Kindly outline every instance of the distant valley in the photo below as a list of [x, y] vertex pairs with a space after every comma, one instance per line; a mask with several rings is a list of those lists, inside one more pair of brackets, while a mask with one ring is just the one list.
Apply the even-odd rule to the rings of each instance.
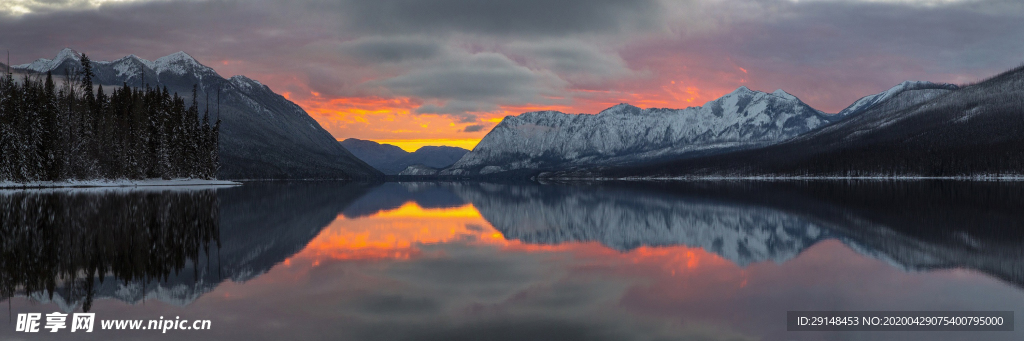
[[407, 152], [396, 146], [388, 144], [382, 144], [372, 141], [349, 138], [339, 143], [357, 157], [387, 175], [397, 175], [411, 166], [417, 166], [438, 169], [449, 167], [470, 151], [459, 147], [440, 146], [424, 146], [411, 153]]

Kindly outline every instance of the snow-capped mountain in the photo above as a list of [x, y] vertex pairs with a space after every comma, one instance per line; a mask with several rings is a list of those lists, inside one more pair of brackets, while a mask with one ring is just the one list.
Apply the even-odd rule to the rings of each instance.
[[55, 70], [69, 68], [76, 68], [81, 66], [74, 63], [81, 61], [81, 54], [69, 48], [65, 48], [58, 52], [58, 53], [54, 59], [49, 59], [41, 58], [27, 64], [15, 65], [11, 66], [16, 69], [22, 69], [40, 72], [54, 71]]
[[485, 136], [475, 148], [452, 166], [441, 171], [442, 175], [478, 175], [524, 170], [548, 170], [641, 163], [670, 158], [713, 153], [764, 146], [780, 142], [818, 128], [840, 119], [843, 115], [829, 115], [814, 109], [782, 90], [766, 93], [740, 87], [733, 92], [699, 107], [679, 109], [640, 108], [626, 104], [619, 104], [595, 115], [581, 114], [567, 114], [553, 111], [533, 112], [507, 117]]
[[761, 148], [639, 166], [600, 170], [584, 174], [551, 174], [552, 177], [681, 177], [704, 176], [747, 176], [908, 177], [1018, 177], [1024, 174], [1024, 134], [1024, 115], [1024, 67], [1019, 67], [984, 81], [963, 87], [926, 83], [904, 83], [879, 95], [866, 97], [849, 108], [850, 115], [845, 119], [778, 144]]
[[[234, 76], [227, 80], [183, 51], [150, 61], [131, 55], [112, 61], [91, 61], [95, 75], [94, 83], [109, 86], [160, 86], [187, 98], [191, 96], [193, 85], [198, 87], [200, 108], [205, 108], [208, 103], [212, 119], [218, 118], [217, 100], [218, 92], [220, 97], [219, 117], [222, 121], [220, 136], [220, 149], [221, 167], [218, 177], [224, 179], [313, 178], [351, 179], [356, 178], [382, 178], [382, 174], [354, 156], [337, 143], [336, 139], [324, 129], [300, 107], [274, 92], [264, 84], [243, 76]], [[31, 63], [14, 66], [17, 71], [40, 73], [51, 72], [58, 77], [81, 68], [81, 54], [71, 49], [64, 49], [53, 59], [39, 59]]]

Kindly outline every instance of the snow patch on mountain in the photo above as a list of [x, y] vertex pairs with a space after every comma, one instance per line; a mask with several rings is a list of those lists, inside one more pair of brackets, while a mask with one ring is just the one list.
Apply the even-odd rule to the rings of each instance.
[[242, 75], [236, 75], [229, 79], [231, 83], [245, 91], [250, 91], [255, 88], [261, 88], [265, 86], [258, 81], [247, 77]]

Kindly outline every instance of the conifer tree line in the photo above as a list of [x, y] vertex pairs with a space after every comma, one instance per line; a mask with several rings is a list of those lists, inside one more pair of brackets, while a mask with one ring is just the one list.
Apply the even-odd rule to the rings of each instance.
[[43, 80], [27, 75], [18, 82], [10, 71], [0, 79], [0, 180], [17, 182], [104, 179], [187, 178], [214, 179], [219, 167], [218, 159], [219, 119], [211, 126], [208, 107], [200, 120], [195, 85], [190, 105], [176, 93], [170, 94], [166, 87], [131, 88], [125, 85], [107, 93], [101, 85], [94, 90], [93, 80], [94, 76], [89, 58], [82, 54], [80, 70], [69, 70], [58, 87], [49, 71]]

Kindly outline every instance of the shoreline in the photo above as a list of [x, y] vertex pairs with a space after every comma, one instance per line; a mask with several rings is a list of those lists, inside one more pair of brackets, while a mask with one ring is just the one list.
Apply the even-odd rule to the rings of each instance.
[[225, 180], [183, 179], [173, 179], [169, 180], [159, 179], [129, 180], [123, 179], [121, 180], [82, 180], [60, 181], [55, 182], [51, 181], [35, 181], [22, 183], [6, 181], [0, 181], [0, 189], [28, 189], [73, 188], [118, 188], [141, 187], [168, 187], [191, 186], [238, 186], [243, 184], [241, 182]]
[[854, 180], [863, 181], [926, 181], [930, 180], [953, 181], [1008, 182], [1024, 182], [1024, 175], [1013, 174], [1015, 175], [985, 175], [963, 176], [680, 176], [670, 177], [648, 176], [609, 177], [599, 176], [566, 176], [550, 177], [536, 176], [517, 178], [455, 176], [393, 176], [388, 178], [386, 182], [483, 182], [517, 180], [522, 181], [528, 180], [541, 182], [552, 181], [636, 182], [670, 182], [674, 181], [691, 182], [722, 181], [760, 181], [764, 182], [781, 181], [850, 181]]
[[843, 181], [854, 180], [877, 181], [921, 181], [932, 180], [955, 181], [992, 181], [1019, 182], [1024, 181], [1024, 176], [1020, 175], [1010, 176], [939, 176], [935, 177], [923, 176], [805, 176], [691, 176], [669, 177], [562, 177], [541, 178], [544, 180], [561, 181], [648, 181], [654, 182], [675, 181], [799, 181]]

